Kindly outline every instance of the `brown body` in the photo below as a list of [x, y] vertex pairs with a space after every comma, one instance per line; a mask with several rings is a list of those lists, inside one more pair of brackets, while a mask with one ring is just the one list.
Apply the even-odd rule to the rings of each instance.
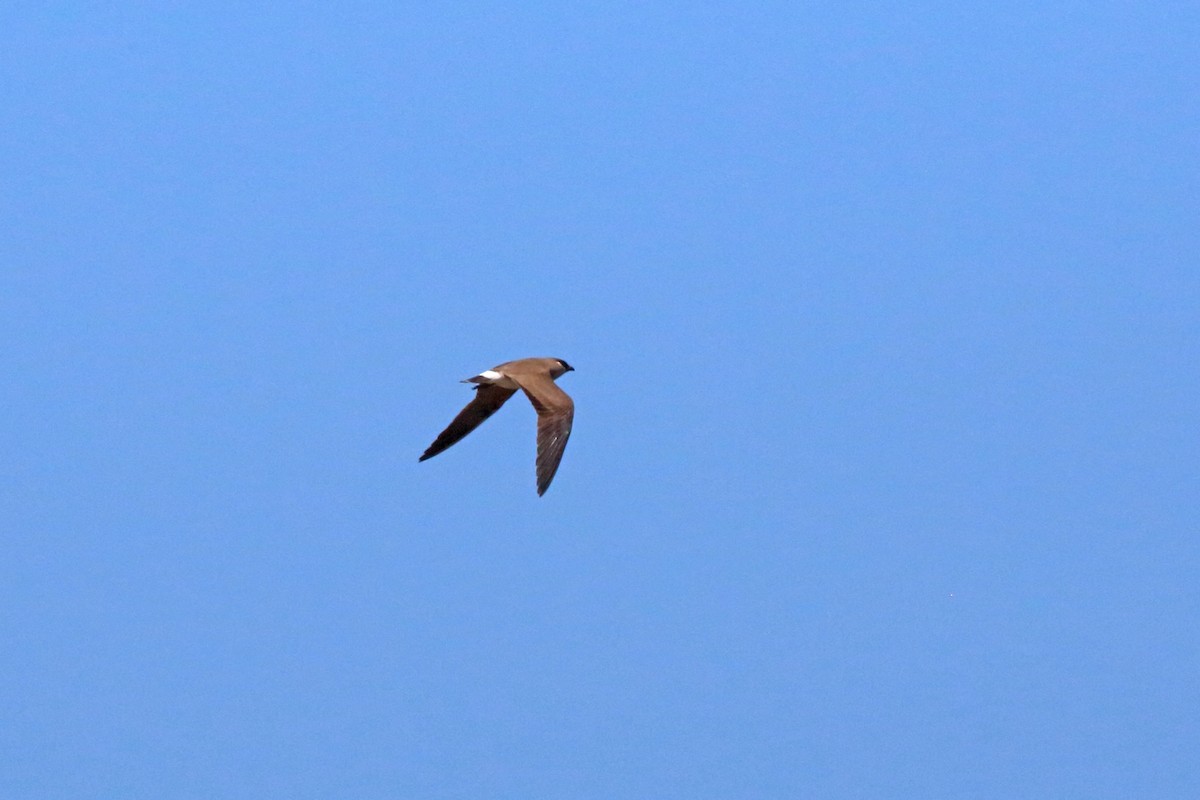
[[524, 391], [538, 413], [536, 470], [538, 496], [542, 495], [550, 484], [560, 463], [573, 423], [574, 404], [570, 397], [557, 386], [554, 380], [574, 368], [558, 358], [527, 358], [503, 363], [464, 381], [476, 384], [476, 395], [429, 447], [418, 461], [423, 461], [440, 453], [462, 439], [496, 411], [518, 390]]

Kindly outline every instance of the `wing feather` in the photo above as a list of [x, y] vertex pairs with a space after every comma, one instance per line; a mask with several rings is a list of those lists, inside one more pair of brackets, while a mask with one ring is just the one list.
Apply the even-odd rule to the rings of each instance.
[[538, 414], [536, 471], [538, 496], [544, 494], [553, 479], [558, 468], [571, 432], [573, 422], [574, 404], [571, 398], [557, 386], [547, 374], [519, 375], [514, 378], [530, 400]]
[[496, 411], [515, 393], [516, 389], [508, 389], [495, 385], [477, 385], [475, 396], [426, 450], [418, 461], [424, 461], [442, 452], [459, 441], [476, 428]]

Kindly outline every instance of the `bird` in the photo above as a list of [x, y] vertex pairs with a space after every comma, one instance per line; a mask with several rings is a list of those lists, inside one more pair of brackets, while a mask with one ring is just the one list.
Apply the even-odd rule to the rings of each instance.
[[524, 392], [537, 412], [537, 450], [536, 463], [537, 493], [539, 497], [545, 493], [556, 473], [572, 429], [574, 410], [573, 400], [554, 381], [574, 368], [560, 358], [537, 357], [507, 361], [461, 382], [475, 384], [475, 396], [439, 435], [418, 459], [422, 462], [444, 451], [462, 439], [498, 410], [518, 389]]

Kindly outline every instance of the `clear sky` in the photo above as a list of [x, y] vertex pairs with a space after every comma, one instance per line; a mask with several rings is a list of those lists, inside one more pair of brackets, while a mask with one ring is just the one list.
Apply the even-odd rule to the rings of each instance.
[[[1200, 796], [1200, 49], [1200, 8], [1194, 2], [338, 3], [6, 2], [0, 12], [0, 654], [0, 798], [238, 798], [822, 798], [1192, 798]], [[471, 395], [459, 380], [510, 358], [560, 356], [578, 368], [559, 382], [577, 401], [574, 435], [550, 492], [534, 494], [534, 412], [520, 396], [462, 443], [425, 464], [416, 458]]]

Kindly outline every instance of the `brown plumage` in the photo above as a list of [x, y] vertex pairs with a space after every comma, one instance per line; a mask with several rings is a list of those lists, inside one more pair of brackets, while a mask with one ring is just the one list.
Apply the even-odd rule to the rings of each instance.
[[558, 358], [527, 358], [504, 363], [464, 381], [477, 384], [476, 395], [429, 447], [418, 460], [423, 461], [442, 452], [465, 437], [498, 409], [520, 388], [528, 397], [538, 414], [536, 471], [538, 496], [544, 494], [555, 475], [571, 432], [574, 408], [573, 400], [555, 384], [554, 380], [574, 368]]

